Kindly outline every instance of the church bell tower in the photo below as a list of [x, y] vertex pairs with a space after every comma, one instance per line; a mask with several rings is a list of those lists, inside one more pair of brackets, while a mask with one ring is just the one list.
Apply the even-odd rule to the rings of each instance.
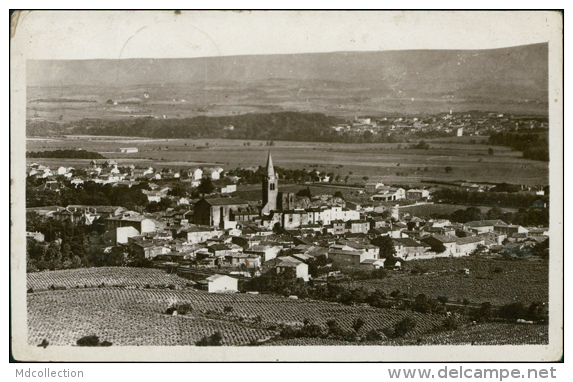
[[269, 150], [266, 168], [266, 173], [264, 177], [262, 185], [263, 199], [263, 205], [262, 214], [268, 214], [272, 211], [277, 209], [278, 185], [278, 176], [275, 171], [273, 165], [272, 158]]

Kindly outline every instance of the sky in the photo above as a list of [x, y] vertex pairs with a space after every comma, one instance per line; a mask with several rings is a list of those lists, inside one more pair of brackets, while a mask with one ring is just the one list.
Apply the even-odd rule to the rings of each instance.
[[179, 15], [172, 11], [33, 11], [21, 13], [12, 43], [12, 53], [18, 52], [28, 59], [106, 59], [129, 58], [175, 58], [221, 56], [256, 54], [280, 54], [341, 51], [368, 51], [414, 49], [487, 49], [546, 42], [556, 37], [556, 26], [562, 22], [557, 12], [523, 11], [402, 11], [398, 12], [386, 11], [252, 11], [182, 11]]

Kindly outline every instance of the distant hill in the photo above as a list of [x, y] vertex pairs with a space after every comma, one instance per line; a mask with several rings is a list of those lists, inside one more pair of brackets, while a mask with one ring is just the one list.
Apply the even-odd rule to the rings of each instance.
[[365, 52], [347, 52], [170, 59], [76, 60], [31, 60], [27, 62], [27, 83], [29, 87], [79, 87], [83, 86], [130, 87], [148, 87], [152, 89], [191, 86], [197, 98], [210, 96], [211, 91], [228, 92], [244, 100], [286, 105], [290, 102], [298, 103], [294, 109], [301, 109], [300, 103], [318, 99], [328, 107], [346, 102], [352, 103], [375, 104], [391, 100], [424, 102], [429, 105], [433, 103], [466, 102], [475, 104], [478, 110], [483, 103], [494, 104], [498, 101], [521, 104], [536, 103], [544, 108], [548, 98], [548, 43], [489, 50], [420, 50]]

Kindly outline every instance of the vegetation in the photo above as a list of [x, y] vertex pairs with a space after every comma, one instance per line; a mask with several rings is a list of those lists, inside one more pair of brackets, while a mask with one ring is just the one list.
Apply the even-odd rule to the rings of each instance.
[[93, 152], [82, 150], [50, 150], [46, 151], [32, 152], [27, 152], [26, 155], [27, 158], [65, 158], [88, 159], [105, 159], [105, 157], [97, 152]]
[[204, 336], [200, 341], [196, 342], [196, 346], [221, 346], [222, 344], [222, 340], [223, 338], [220, 332], [215, 332], [215, 333], [209, 336]]
[[92, 336], [86, 336], [81, 338], [76, 342], [77, 346], [90, 347], [108, 347], [112, 345], [112, 343], [108, 341], [100, 341], [98, 337], [94, 335], [90, 335]]
[[87, 268], [27, 273], [27, 288], [32, 288], [34, 291], [45, 290], [49, 288], [53, 285], [74, 288], [96, 287], [103, 284], [107, 287], [116, 287], [165, 288], [166, 286], [173, 285], [182, 288], [188, 284], [188, 280], [180, 277], [174, 274], [169, 274], [160, 269], [152, 269], [129, 267], [101, 267], [97, 268]]
[[[245, 114], [236, 116], [214, 117], [199, 116], [191, 118], [173, 119], [140, 118], [134, 119], [97, 120], [95, 124], [93, 120], [81, 120], [74, 123], [77, 127], [72, 131], [76, 134], [140, 136], [158, 138], [221, 138], [266, 140], [270, 143], [277, 140], [304, 141], [327, 141], [334, 142], [340, 139], [337, 132], [329, 128], [345, 121], [338, 118], [315, 113], [282, 112], [280, 113], [258, 114]], [[230, 131], [222, 130], [227, 125], [234, 125], [234, 130]]]
[[549, 161], [549, 146], [547, 138], [543, 138], [538, 134], [529, 134], [513, 133], [501, 132], [497, 133], [491, 134], [488, 140], [488, 144], [506, 146], [510, 147], [516, 150], [523, 151], [523, 158], [544, 161]]
[[40, 188], [37, 186], [42, 184], [41, 181], [37, 183], [28, 177], [26, 191], [26, 206], [31, 207], [81, 205], [98, 205], [121, 206], [133, 211], [138, 206], [146, 206], [148, 202], [147, 196], [140, 191], [149, 189], [147, 182], [141, 182], [137, 185], [130, 187], [126, 185], [122, 185], [102, 184], [91, 181], [87, 181], [74, 187], [70, 185], [69, 181], [61, 180], [61, 187], [59, 191]]
[[546, 204], [549, 201], [547, 196], [542, 196], [529, 193], [488, 192], [482, 192], [461, 190], [449, 188], [442, 188], [434, 191], [433, 198], [444, 203], [463, 204], [510, 208], [531, 208], [534, 202], [539, 200]]

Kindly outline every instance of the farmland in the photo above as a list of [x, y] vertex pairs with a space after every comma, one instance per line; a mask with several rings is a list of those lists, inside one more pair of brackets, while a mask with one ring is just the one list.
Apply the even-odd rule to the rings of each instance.
[[[350, 183], [364, 183], [363, 177], [382, 182], [417, 185], [424, 180], [456, 181], [460, 180], [478, 182], [482, 181], [535, 184], [548, 184], [548, 168], [547, 163], [520, 158], [521, 152], [502, 147], [495, 147], [495, 156], [488, 155], [488, 145], [470, 143], [470, 137], [450, 138], [446, 140], [427, 140], [431, 148], [427, 150], [406, 149], [406, 144], [382, 143], [372, 144], [317, 143], [307, 142], [275, 142], [272, 147], [266, 146], [267, 142], [217, 139], [204, 140], [176, 139], [152, 139], [112, 137], [69, 136], [60, 138], [40, 139], [28, 139], [27, 151], [36, 151], [71, 148], [79, 148], [100, 153], [106, 157], [117, 159], [120, 164], [132, 164], [143, 166], [184, 168], [196, 165], [220, 165], [226, 169], [264, 165], [267, 151], [272, 150], [275, 165], [285, 168], [296, 169], [303, 168], [338, 174], [343, 178], [348, 175]], [[88, 166], [89, 160], [58, 160], [42, 159], [44, 165]], [[137, 146], [140, 152], [131, 154], [119, 154], [118, 147]], [[453, 167], [453, 172], [445, 173], [445, 166]], [[485, 138], [475, 138], [479, 142]]]
[[[517, 302], [528, 304], [535, 302], [548, 302], [549, 290], [549, 278], [547, 262], [521, 261], [510, 261], [462, 258], [437, 258], [428, 260], [416, 260], [408, 263], [409, 268], [418, 266], [427, 270], [428, 274], [414, 275], [406, 272], [379, 280], [358, 281], [357, 284], [371, 290], [379, 288], [389, 293], [395, 290], [399, 290], [413, 296], [423, 293], [430, 298], [445, 296], [451, 301], [457, 301], [461, 302], [466, 299], [473, 303], [489, 302], [494, 305], [502, 305]], [[459, 270], [463, 268], [470, 269], [470, 275], [460, 275]]]
[[[434, 329], [443, 323], [445, 315], [425, 314], [399, 310], [381, 309], [365, 306], [352, 307], [328, 302], [308, 300], [293, 300], [272, 295], [214, 294], [192, 290], [181, 291], [138, 289], [104, 288], [100, 289], [74, 289], [28, 293], [28, 342], [35, 345], [45, 339], [52, 345], [72, 345], [80, 338], [87, 335], [95, 335], [118, 346], [127, 345], [192, 345], [201, 338], [219, 331], [223, 337], [223, 345], [248, 345], [259, 340], [266, 340], [277, 335], [275, 325], [301, 325], [305, 319], [324, 328], [326, 321], [333, 319], [345, 330], [349, 330], [357, 318], [362, 318], [365, 324], [360, 333], [375, 329], [379, 330], [391, 327], [404, 318], [409, 317], [416, 322], [415, 329], [403, 340], [378, 340], [371, 344], [406, 345], [419, 338], [427, 344], [476, 342], [493, 343], [498, 340], [508, 342], [507, 337], [497, 339], [490, 336], [486, 338], [481, 325], [469, 326], [467, 322], [455, 332], [436, 334]], [[544, 343], [546, 327], [535, 325], [525, 329], [516, 324], [506, 324], [505, 332], [515, 333], [509, 337], [517, 343]], [[162, 313], [174, 302], [191, 304], [193, 311], [189, 315], [170, 316]], [[330, 340], [312, 339], [299, 340], [300, 344], [314, 345], [327, 345]], [[292, 340], [272, 342], [277, 345], [289, 344]], [[492, 323], [492, 329], [502, 324]]]
[[[364, 343], [366, 344], [392, 346], [398, 346], [447, 345], [474, 345], [481, 346], [527, 344], [528, 345], [542, 345], [548, 343], [548, 325], [521, 325], [493, 322], [476, 325], [466, 325], [460, 330], [430, 333], [423, 336], [400, 339], [377, 341], [373, 343]], [[287, 346], [330, 346], [359, 345], [344, 341], [332, 339], [312, 338], [298, 338], [280, 341], [280, 345]], [[268, 343], [268, 345], [274, 345], [274, 343]]]
[[173, 274], [167, 274], [164, 270], [141, 268], [101, 267], [103, 268], [83, 268], [77, 269], [37, 272], [27, 273], [27, 287], [36, 290], [48, 289], [52, 286], [64, 286], [68, 288], [85, 287], [95, 287], [103, 284], [106, 286], [137, 286], [142, 287], [146, 285], [153, 286], [163, 286], [171, 284], [179, 286], [185, 286], [188, 281]]

